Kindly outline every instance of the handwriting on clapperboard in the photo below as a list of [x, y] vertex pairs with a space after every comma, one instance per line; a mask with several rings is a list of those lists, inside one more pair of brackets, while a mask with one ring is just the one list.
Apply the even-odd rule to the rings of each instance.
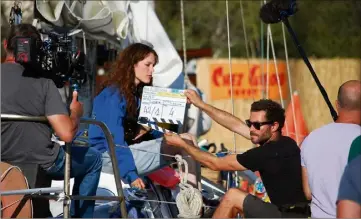
[[[164, 108], [163, 104], [162, 106], [156, 106], [153, 105], [149, 106], [145, 106], [143, 112], [151, 116], [155, 116], [159, 117], [166, 116], [163, 114], [164, 112], [168, 114], [167, 116], [171, 116], [173, 117], [175, 112], [174, 107], [170, 107], [166, 106]], [[166, 108], [166, 110], [163, 109]]]
[[141, 103], [141, 109], [138, 121], [139, 124], [147, 125], [153, 129], [164, 133], [170, 131], [158, 126], [159, 123], [163, 123], [183, 125], [183, 123], [186, 105], [186, 98], [181, 95], [182, 90], [167, 89], [163, 88], [151, 87], [144, 86]]

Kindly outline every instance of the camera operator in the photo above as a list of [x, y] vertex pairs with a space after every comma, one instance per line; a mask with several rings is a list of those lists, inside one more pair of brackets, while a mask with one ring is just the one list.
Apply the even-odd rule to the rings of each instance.
[[[40, 63], [36, 63], [32, 57], [30, 65], [22, 65], [16, 62], [16, 49], [18, 37], [31, 38], [31, 41], [36, 40], [40, 45], [41, 39], [39, 32], [31, 24], [21, 24], [17, 25], [13, 25], [4, 43], [4, 47], [6, 51], [6, 60], [1, 65], [1, 112], [5, 114], [12, 114], [32, 116], [46, 116], [50, 125], [33, 122], [2, 122], [1, 127], [2, 140], [1, 155], [2, 161], [10, 163], [15, 162], [20, 163], [22, 162], [39, 164], [53, 180], [63, 180], [64, 176], [65, 160], [65, 152], [63, 147], [51, 141], [53, 129], [58, 137], [65, 142], [72, 142], [73, 139], [77, 132], [80, 118], [83, 113], [83, 106], [77, 99], [78, 94], [74, 91], [72, 101], [70, 105], [70, 116], [61, 98], [59, 91], [52, 80], [34, 76], [39, 73], [35, 71], [33, 76], [25, 75], [25, 68], [27, 73], [34, 71], [28, 66], [40, 66]], [[80, 147], [72, 146], [71, 177], [75, 178], [73, 190], [73, 195], [94, 196], [98, 185], [102, 164], [101, 159], [101, 154], [94, 149], [86, 147]], [[92, 218], [94, 209], [95, 201], [72, 201], [71, 212], [72, 217], [81, 217]], [[40, 49], [38, 46], [35, 52], [40, 54]]]

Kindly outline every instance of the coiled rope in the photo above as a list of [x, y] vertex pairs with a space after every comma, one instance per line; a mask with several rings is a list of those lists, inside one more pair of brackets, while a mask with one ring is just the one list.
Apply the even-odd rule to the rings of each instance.
[[[180, 189], [180, 191], [178, 194], [176, 198], [176, 202], [179, 212], [178, 217], [183, 218], [200, 218], [203, 204], [203, 201], [201, 192], [187, 183], [188, 169], [188, 165], [186, 161], [179, 155], [176, 155], [175, 158], [177, 161], [178, 167], [180, 174], [180, 178], [181, 180], [179, 185]], [[184, 165], [184, 170], [183, 172], [182, 165]]]
[[[180, 184], [179, 182], [180, 191], [177, 195], [176, 200], [176, 204], [180, 213], [179, 213], [178, 217], [183, 218], [201, 218], [201, 211], [203, 206], [207, 207], [203, 205], [203, 197], [200, 191], [191, 185], [187, 183], [188, 177], [188, 163], [183, 159], [190, 156], [186, 156], [182, 157], [181, 155], [175, 155], [175, 156], [167, 154], [153, 152], [141, 149], [138, 149], [130, 147], [120, 145], [116, 145], [117, 147], [128, 148], [131, 150], [136, 150], [149, 153], [158, 154], [163, 156], [172, 157], [176, 159], [180, 176]], [[149, 200], [142, 200], [145, 201], [151, 201]], [[182, 169], [184, 165], [184, 170]]]

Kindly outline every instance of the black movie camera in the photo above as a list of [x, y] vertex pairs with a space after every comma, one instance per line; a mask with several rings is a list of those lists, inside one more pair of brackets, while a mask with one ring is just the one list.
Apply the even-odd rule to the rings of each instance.
[[49, 78], [52, 79], [58, 88], [62, 88], [67, 82], [69, 82], [73, 90], [77, 90], [81, 85], [85, 83], [87, 75], [84, 65], [85, 61], [85, 54], [77, 49], [75, 40], [68, 36], [66, 32], [60, 34], [54, 31], [50, 31], [42, 34], [48, 36], [43, 41], [37, 40], [31, 37], [16, 37], [15, 50], [14, 48], [15, 61], [21, 64], [25, 67], [25, 75], [29, 76]]

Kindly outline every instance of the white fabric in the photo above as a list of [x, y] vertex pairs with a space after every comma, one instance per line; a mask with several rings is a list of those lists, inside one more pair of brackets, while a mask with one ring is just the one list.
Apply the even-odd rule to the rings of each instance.
[[312, 200], [311, 207], [312, 217], [319, 218], [336, 218], [336, 203], [339, 186], [341, 178], [347, 163], [349, 151], [353, 140], [361, 134], [361, 129], [360, 125], [340, 123], [332, 123], [315, 130], [306, 137], [301, 146], [301, 165], [307, 169], [308, 177], [308, 181], [312, 194]]
[[117, 35], [124, 39], [126, 38], [128, 31], [127, 31], [129, 27], [129, 19], [127, 13], [127, 11], [129, 7], [130, 1], [120, 1], [122, 2], [116, 1], [102, 1], [103, 4], [109, 7], [113, 15], [113, 21]]
[[[212, 120], [206, 113], [202, 111], [197, 107], [192, 104], [190, 104], [188, 109], [187, 110], [187, 121], [186, 119], [187, 125], [187, 133], [189, 133], [193, 135], [197, 138], [202, 135], [206, 134], [210, 129], [212, 124]], [[200, 96], [205, 103], [206, 101], [206, 97], [204, 93], [202, 92], [192, 84], [190, 82], [186, 84], [186, 89], [191, 89], [196, 91]]]
[[186, 70], [185, 70], [188, 75], [195, 75], [196, 73], [197, 64], [197, 60], [196, 59], [192, 59], [188, 61], [186, 66]]
[[37, 9], [44, 18], [54, 24], [58, 26], [62, 26], [64, 25], [64, 21], [61, 16], [61, 13], [65, 2], [63, 1], [50, 1], [36, 0], [36, 5]]
[[37, 9], [42, 16], [50, 22], [58, 26], [71, 26], [85, 29], [88, 33], [104, 33], [111, 36], [116, 36], [124, 39], [127, 35], [129, 20], [127, 14], [127, 10], [129, 5], [129, 1], [103, 1], [99, 0], [89, 1], [85, 1], [85, 4], [79, 1], [72, 1], [68, 0], [64, 1], [52, 1], [36, 0], [37, 5]]

